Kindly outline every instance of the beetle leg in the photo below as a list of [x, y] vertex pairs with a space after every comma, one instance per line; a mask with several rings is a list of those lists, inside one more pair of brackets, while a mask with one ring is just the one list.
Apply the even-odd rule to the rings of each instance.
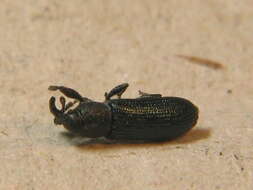
[[[81, 102], [90, 102], [93, 101], [85, 97], [82, 97], [78, 92], [73, 89], [67, 87], [61, 86], [49, 86], [48, 90], [54, 91], [58, 90], [63, 93], [66, 97], [74, 99]], [[66, 111], [66, 108], [65, 109]]]
[[139, 90], [139, 93], [140, 97], [138, 98], [149, 98], [162, 97], [162, 95], [160, 94], [151, 94], [143, 92]]
[[49, 88], [48, 89], [52, 91], [54, 91], [58, 90], [63, 93], [63, 94], [69, 98], [76, 99], [80, 101], [84, 100], [83, 99], [81, 95], [76, 91], [70, 88], [69, 88], [62, 86], [49, 86]]
[[[54, 121], [55, 124], [58, 125], [63, 124], [63, 122], [67, 119], [69, 118], [64, 114], [64, 112], [58, 109], [55, 104], [55, 97], [51, 97], [49, 101], [49, 108], [51, 113], [55, 116]], [[63, 104], [65, 100], [64, 100], [62, 98], [60, 99], [62, 106]]]
[[128, 83], [124, 83], [122, 84], [121, 84], [113, 88], [109, 93], [105, 92], [105, 100], [110, 100], [111, 97], [115, 95], [117, 95], [120, 100], [121, 96], [125, 91], [129, 85]]
[[72, 102], [68, 102], [66, 105], [66, 101], [65, 98], [61, 96], [60, 98], [60, 102], [62, 106], [61, 110], [63, 113], [69, 109], [71, 107], [79, 101], [75, 100]]
[[68, 102], [65, 107], [65, 112], [67, 110], [71, 107], [75, 105], [78, 101], [75, 100], [74, 102]]
[[65, 98], [61, 96], [60, 98], [60, 102], [62, 106], [61, 110], [63, 113], [66, 109], [65, 105], [66, 103], [66, 102]]
[[56, 117], [60, 117], [63, 113], [61, 110], [57, 109], [56, 105], [55, 104], [55, 97], [51, 97], [49, 101], [49, 108], [51, 113]]
[[70, 88], [69, 88], [62, 86], [49, 86], [49, 88], [48, 89], [52, 91], [54, 91], [58, 90], [63, 93], [63, 94], [69, 98], [75, 99], [80, 101], [81, 102], [83, 101], [83, 97], [76, 91]]

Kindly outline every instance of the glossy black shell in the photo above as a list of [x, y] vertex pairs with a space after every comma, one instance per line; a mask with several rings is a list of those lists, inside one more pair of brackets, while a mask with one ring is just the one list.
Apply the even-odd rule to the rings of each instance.
[[111, 125], [111, 131], [107, 137], [108, 139], [131, 140], [158, 141], [173, 139], [177, 137], [182, 135], [192, 128], [196, 124], [198, 117], [198, 108], [189, 101], [185, 99], [177, 97], [146, 97], [148, 98], [126, 99], [114, 99], [107, 102], [111, 109], [112, 118]]

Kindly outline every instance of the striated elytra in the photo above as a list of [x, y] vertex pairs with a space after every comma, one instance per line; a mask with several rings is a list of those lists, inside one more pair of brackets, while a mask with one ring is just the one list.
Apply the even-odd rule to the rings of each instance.
[[[80, 94], [73, 89], [62, 86], [50, 86], [49, 89], [53, 91], [58, 90], [62, 92], [66, 96], [75, 100], [76, 101], [67, 103], [64, 97], [60, 97], [60, 102], [63, 107], [59, 110], [55, 104], [55, 97], [51, 97], [49, 101], [49, 106], [51, 113], [55, 116], [54, 123], [57, 125], [62, 125], [71, 132], [82, 136], [91, 138], [104, 137], [109, 139], [124, 140], [161, 141], [170, 140], [182, 135], [191, 129], [197, 123], [198, 115], [198, 108], [188, 100], [178, 97], [163, 97], [159, 94], [150, 94], [139, 91], [140, 97], [133, 99], [121, 99], [122, 93], [126, 90], [129, 85], [126, 83], [114, 87], [109, 93], [105, 93], [105, 102], [96, 102], [80, 95]], [[80, 103], [73, 109], [69, 109], [76, 103]], [[110, 99], [117, 94], [118, 99]]]

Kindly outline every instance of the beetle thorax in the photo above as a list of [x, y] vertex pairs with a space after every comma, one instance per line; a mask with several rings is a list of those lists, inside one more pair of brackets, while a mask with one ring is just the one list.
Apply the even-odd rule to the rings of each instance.
[[66, 114], [67, 120], [68, 120], [64, 125], [65, 128], [74, 133], [77, 133], [82, 135], [82, 136], [94, 138], [95, 137], [107, 136], [111, 129], [111, 112], [109, 108], [106, 104], [102, 103], [94, 102], [90, 102], [86, 103], [81, 103], [73, 110], [68, 111]]

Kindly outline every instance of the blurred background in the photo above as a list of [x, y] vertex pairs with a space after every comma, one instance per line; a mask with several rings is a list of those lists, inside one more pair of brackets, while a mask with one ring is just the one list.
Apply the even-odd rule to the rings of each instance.
[[[200, 0], [184, 1], [169, 0], [117, 1], [79, 0], [69, 1], [65, 0], [13, 1], [1, 0], [0, 13], [0, 83], [1, 87], [0, 100], [0, 160], [1, 164], [0, 177], [0, 189], [132, 189], [207, 189], [253, 189], [253, 147], [252, 110], [253, 102], [251, 96], [253, 92], [252, 78], [253, 68], [252, 64], [253, 32], [253, 5], [251, 0], [227, 0], [223, 1], [213, 0], [202, 1]], [[48, 109], [48, 101], [51, 95], [59, 97], [59, 93], [49, 92], [47, 89], [49, 85], [64, 85], [77, 90], [84, 96], [97, 101], [103, 101], [105, 92], [124, 82], [131, 84], [122, 97], [133, 98], [138, 97], [138, 90], [151, 93], [160, 93], [166, 96], [180, 96], [190, 100], [200, 108], [200, 117], [197, 126], [185, 136], [174, 141], [157, 144], [106, 144], [100, 141], [89, 144], [83, 143], [83, 139], [67, 135], [62, 127], [54, 127], [53, 118]]]

